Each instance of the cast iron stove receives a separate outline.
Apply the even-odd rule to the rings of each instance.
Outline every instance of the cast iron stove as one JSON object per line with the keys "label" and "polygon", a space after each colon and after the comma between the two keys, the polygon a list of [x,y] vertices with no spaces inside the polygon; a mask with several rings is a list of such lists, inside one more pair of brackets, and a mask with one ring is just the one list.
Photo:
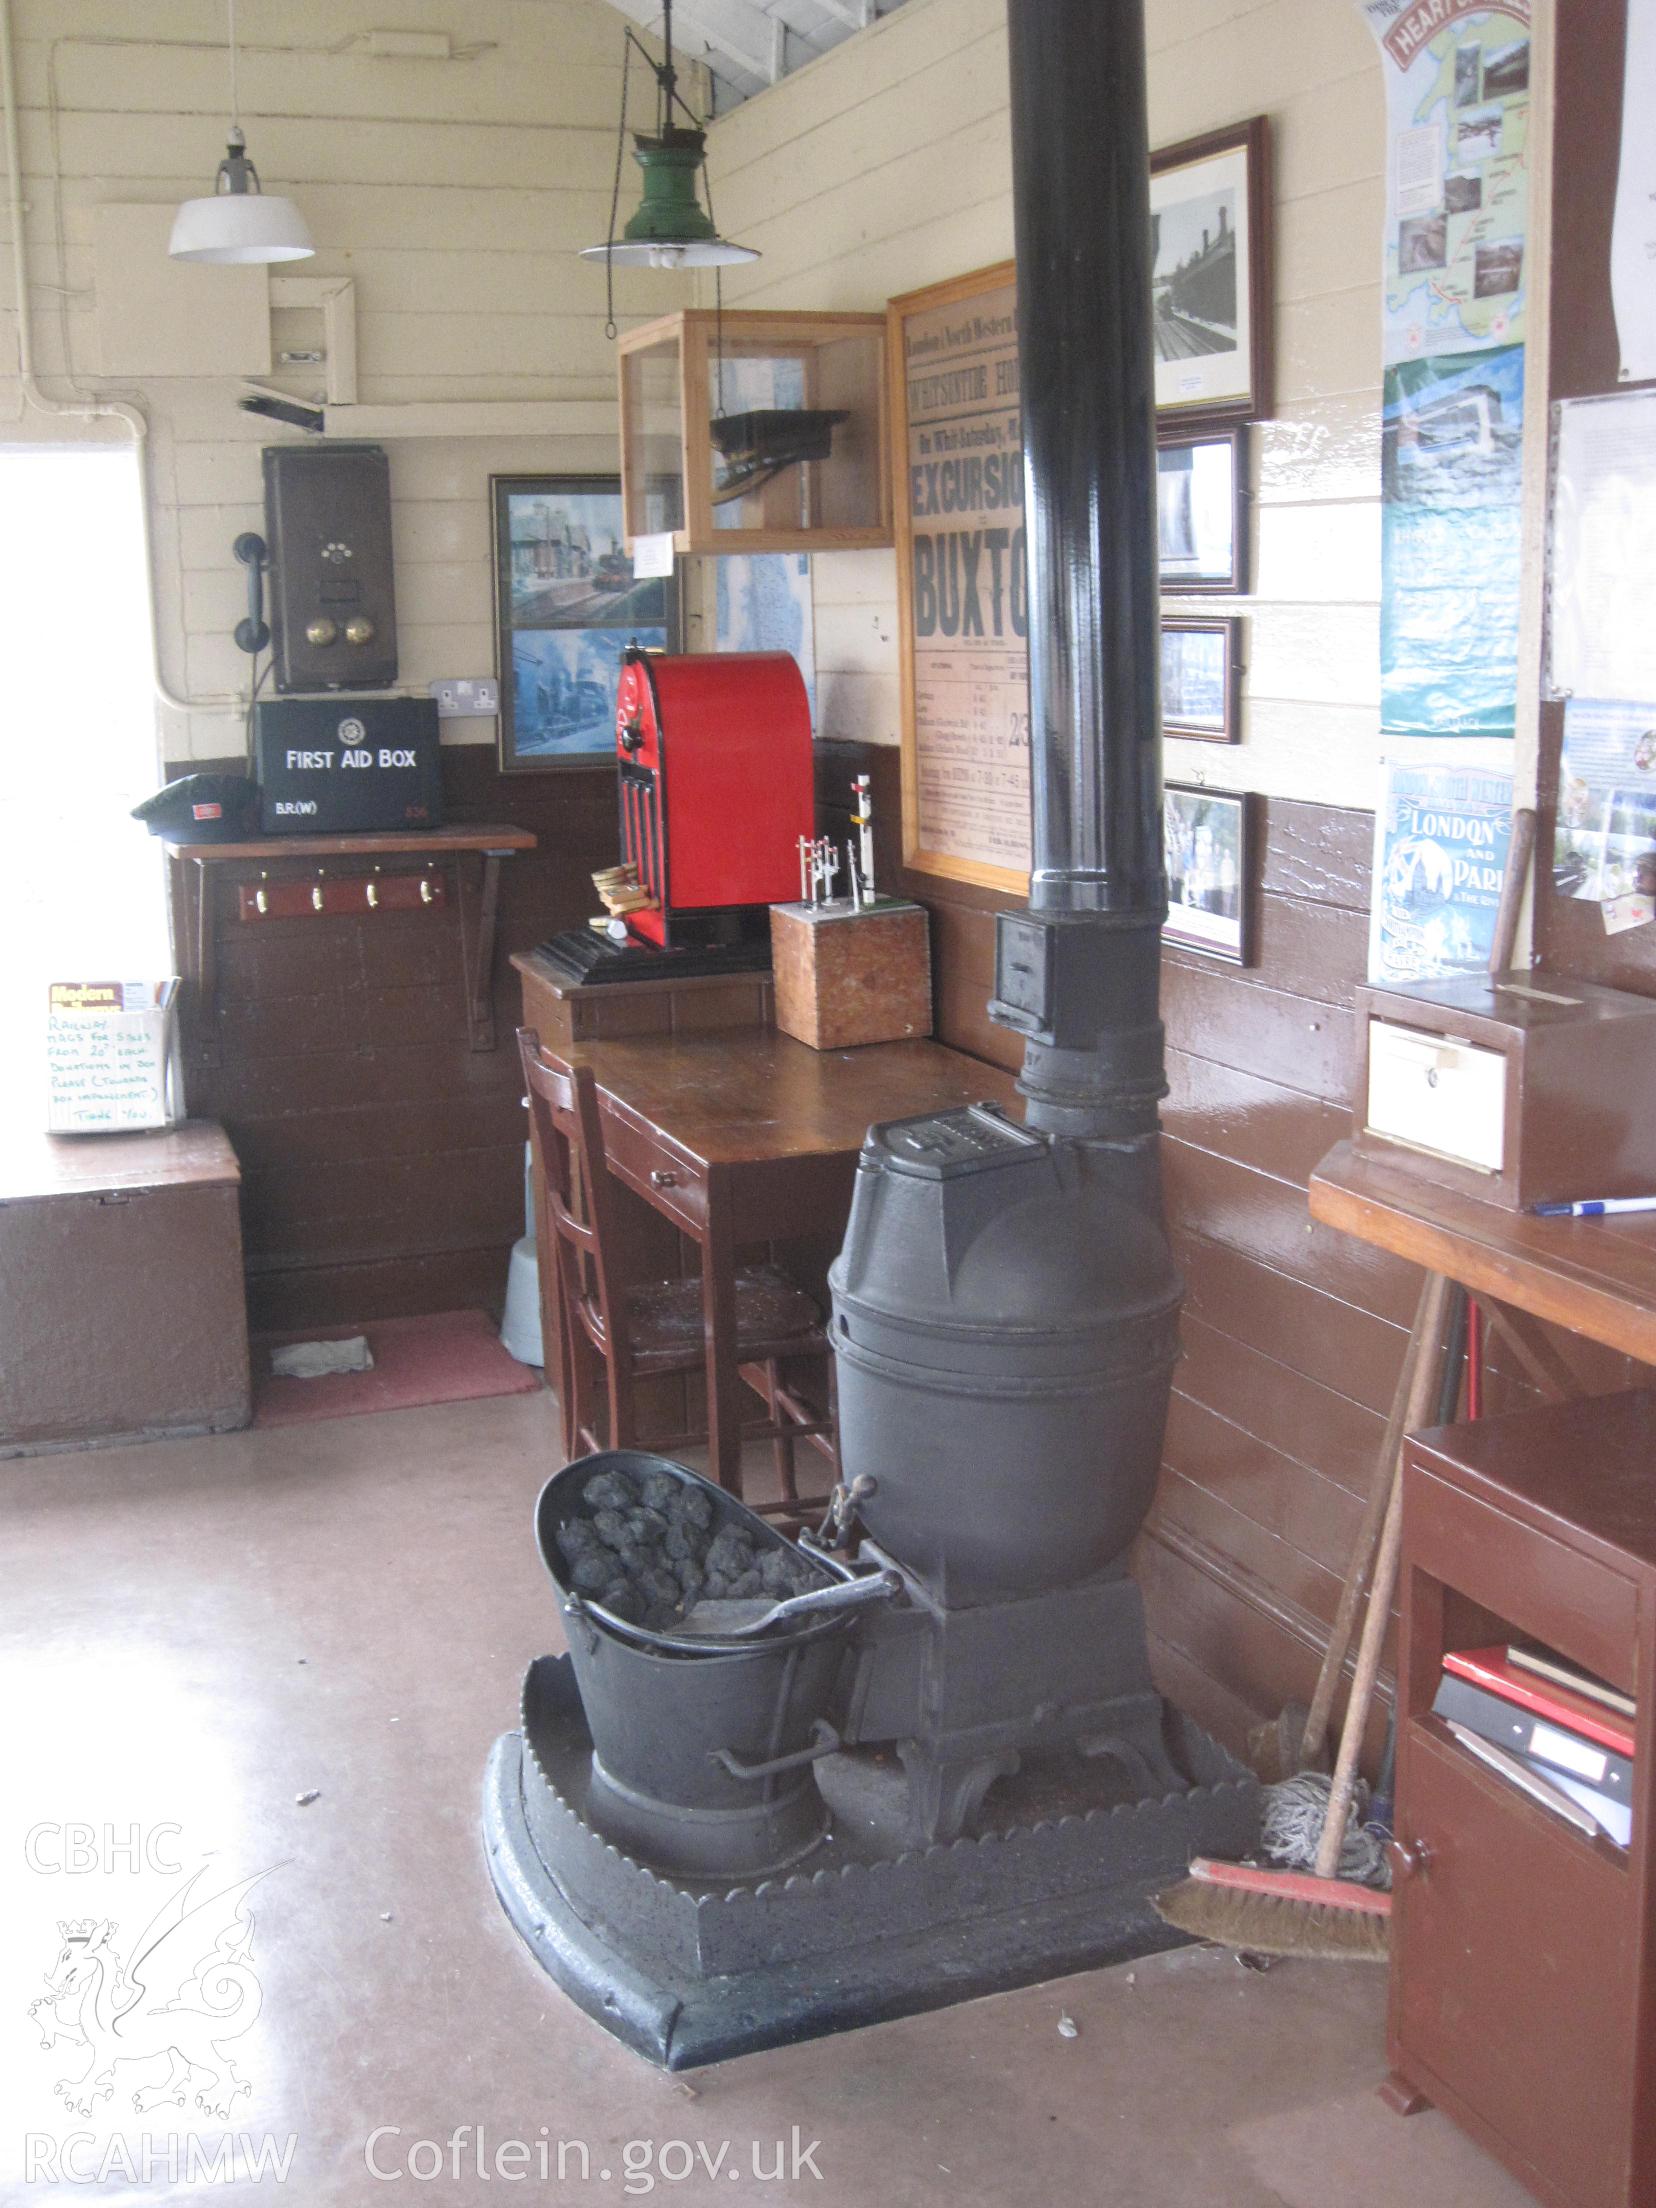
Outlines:
{"label": "cast iron stove", "polygon": [[1140,1593],[1127,1565],[1157,1480],[1183,1298],[1163,1223],[1157,1108],[1165,1086],[1157,990],[1166,890],[1161,857],[1159,649],[1142,0],[1020,0],[1009,12],[1029,573],[1033,864],[1028,909],[999,918],[993,1018],[1024,1036],[1022,1122],[977,1107],[875,1127],[864,1145],[846,1240],[831,1273],[843,1477],[819,1562],[824,1579],[881,1574],[884,1599],[746,1644],[688,1651],[571,1590],[565,1600],[572,1654],[530,1667],[519,1728],[496,1744],[485,1790],[485,1830],[496,1888],[513,1923],[549,1974],[606,2027],[660,2065],[681,2068],[1144,1953],[1173,1939],[1147,1901],[1199,1854],[1244,1854],[1258,1827],[1256,1782],[1154,1689]]}

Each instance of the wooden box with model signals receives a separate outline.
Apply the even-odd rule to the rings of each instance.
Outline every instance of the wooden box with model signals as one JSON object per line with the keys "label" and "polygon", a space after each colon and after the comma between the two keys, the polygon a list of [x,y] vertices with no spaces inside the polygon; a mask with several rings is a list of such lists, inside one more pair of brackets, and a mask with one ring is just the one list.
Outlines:
{"label": "wooden box with model signals", "polygon": [[819,1051],[927,1036],[933,1031],[928,920],[922,907],[907,901],[885,900],[858,910],[847,904],[779,904],[770,908],[776,1027]]}
{"label": "wooden box with model signals", "polygon": [[1511,1208],[1612,1196],[1656,1194],[1656,1000],[1564,977],[1513,972],[1359,989],[1354,1002],[1359,1033],[1354,1144],[1363,1155],[1404,1165],[1430,1180]]}

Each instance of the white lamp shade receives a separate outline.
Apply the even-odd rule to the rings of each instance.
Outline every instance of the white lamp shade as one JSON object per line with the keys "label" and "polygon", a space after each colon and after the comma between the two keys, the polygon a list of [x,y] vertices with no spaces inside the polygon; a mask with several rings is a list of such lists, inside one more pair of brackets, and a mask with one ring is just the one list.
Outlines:
{"label": "white lamp shade", "polygon": [[666,240],[619,240],[582,249],[579,257],[599,263],[608,259],[617,267],[645,267],[663,269],[726,266],[754,261],[760,257],[758,251],[717,238],[679,243]]}
{"label": "white lamp shade", "polygon": [[239,190],[186,201],[179,207],[169,242],[169,256],[183,261],[225,265],[270,264],[312,257],[315,250],[305,219],[292,199]]}

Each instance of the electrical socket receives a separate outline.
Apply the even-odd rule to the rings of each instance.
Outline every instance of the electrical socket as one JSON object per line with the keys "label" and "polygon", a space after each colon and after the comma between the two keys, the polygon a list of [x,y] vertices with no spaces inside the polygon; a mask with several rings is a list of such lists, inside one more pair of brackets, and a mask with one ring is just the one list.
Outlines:
{"label": "electrical socket", "polygon": [[497,716],[499,711],[499,684],[495,677],[447,678],[431,682],[428,692],[436,701],[439,719]]}

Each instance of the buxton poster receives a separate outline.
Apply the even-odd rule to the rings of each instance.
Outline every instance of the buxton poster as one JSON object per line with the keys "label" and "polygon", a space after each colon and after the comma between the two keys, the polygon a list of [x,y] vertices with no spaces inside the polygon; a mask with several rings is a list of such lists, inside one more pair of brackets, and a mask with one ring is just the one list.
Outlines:
{"label": "buxton poster", "polygon": [[996,269],[893,302],[890,341],[903,469],[897,507],[906,653],[904,755],[905,858],[912,866],[997,888],[1022,891],[1030,860],[1026,572],[1015,293],[1009,269]]}

